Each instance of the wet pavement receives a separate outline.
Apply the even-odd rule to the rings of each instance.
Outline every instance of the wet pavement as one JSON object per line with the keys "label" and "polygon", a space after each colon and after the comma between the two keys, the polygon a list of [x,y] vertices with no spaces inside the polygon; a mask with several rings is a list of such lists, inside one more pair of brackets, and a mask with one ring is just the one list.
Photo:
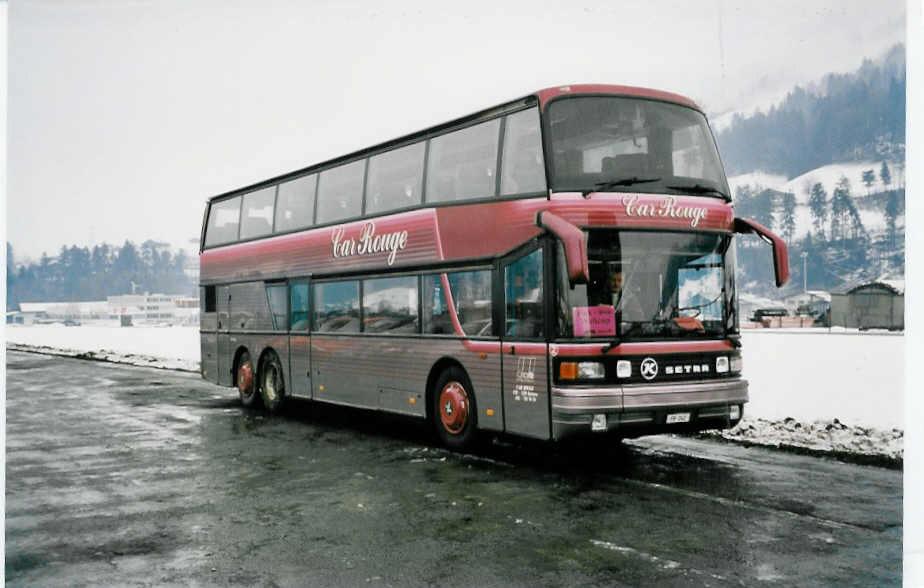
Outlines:
{"label": "wet pavement", "polygon": [[269,585],[472,586],[603,585],[610,586],[899,585],[901,581],[902,472],[683,437],[650,437],[606,448],[598,444],[563,446],[526,442],[491,443],[468,455],[441,450],[421,421],[295,401],[282,415],[273,417],[239,407],[235,390],[213,386],[193,374],[11,352],[7,353],[6,492],[6,580],[8,585]]}

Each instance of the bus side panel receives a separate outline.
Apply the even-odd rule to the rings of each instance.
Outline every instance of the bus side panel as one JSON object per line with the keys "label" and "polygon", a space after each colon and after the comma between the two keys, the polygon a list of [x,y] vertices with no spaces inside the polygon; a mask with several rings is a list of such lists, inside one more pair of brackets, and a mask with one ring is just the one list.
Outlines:
{"label": "bus side panel", "polygon": [[548,368],[548,346],[544,343],[503,343],[503,379],[506,431],[530,437],[545,439],[550,439],[550,414]]}
{"label": "bus side panel", "polygon": [[[203,378],[216,384],[219,376],[218,369],[218,363],[217,334],[213,332],[200,333],[200,370]],[[217,327],[217,313],[215,307],[206,313],[206,288],[200,286],[200,331],[214,331]]]}
{"label": "bus side panel", "polygon": [[459,359],[467,373],[474,389],[478,412],[477,423],[479,429],[495,431],[504,431],[504,424],[505,406],[502,398],[501,377],[501,358],[499,345],[494,343],[491,350],[487,351],[474,352],[462,350],[459,341],[447,346],[445,355],[452,355]]}
{"label": "bus side panel", "polygon": [[288,390],[291,396],[306,398],[311,398],[311,389],[309,375],[309,368],[310,364],[309,353],[309,336],[307,335],[291,335],[289,338],[289,348],[290,352],[288,365],[289,369]]}
{"label": "bus side panel", "polygon": [[363,335],[350,335],[338,336],[313,334],[310,341],[311,351],[312,386],[315,399],[329,402],[423,417],[426,413],[427,379],[436,362],[447,357],[457,360],[466,370],[474,388],[479,412],[478,424],[481,429],[502,430],[502,409],[500,395],[500,361],[498,353],[486,354],[483,360],[478,353],[467,352],[459,340],[410,337],[382,337]]}
{"label": "bus side panel", "polygon": [[219,374],[218,371],[217,345],[217,334],[213,333],[201,334],[201,369],[203,378],[214,383],[218,383]]}
{"label": "bus side panel", "polygon": [[218,320],[217,327],[219,331],[217,338],[217,384],[228,386],[234,385],[231,373],[233,357],[228,332],[230,325],[230,289],[227,285],[217,287],[216,301]]}

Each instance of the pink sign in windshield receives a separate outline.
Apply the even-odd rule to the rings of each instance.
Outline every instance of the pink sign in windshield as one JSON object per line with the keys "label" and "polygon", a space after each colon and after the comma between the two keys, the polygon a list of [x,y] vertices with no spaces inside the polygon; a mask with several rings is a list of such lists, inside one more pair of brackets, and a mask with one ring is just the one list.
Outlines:
{"label": "pink sign in windshield", "polygon": [[615,336],[615,310],[613,306],[609,305],[597,305],[599,306],[579,307],[572,308],[573,320],[573,326],[574,336],[578,337],[585,336]]}

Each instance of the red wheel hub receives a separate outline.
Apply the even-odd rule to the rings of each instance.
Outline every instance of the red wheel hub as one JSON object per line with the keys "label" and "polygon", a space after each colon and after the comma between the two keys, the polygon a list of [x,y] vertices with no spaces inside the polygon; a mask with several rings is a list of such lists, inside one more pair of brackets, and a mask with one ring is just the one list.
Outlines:
{"label": "red wheel hub", "polygon": [[446,430],[453,434],[458,434],[464,429],[468,419],[468,403],[467,394],[461,384],[457,382],[450,382],[445,385],[440,394],[439,403],[439,407],[441,420]]}
{"label": "red wheel hub", "polygon": [[249,394],[253,384],[253,369],[251,361],[247,361],[240,366],[239,368],[237,381],[239,390],[243,394]]}

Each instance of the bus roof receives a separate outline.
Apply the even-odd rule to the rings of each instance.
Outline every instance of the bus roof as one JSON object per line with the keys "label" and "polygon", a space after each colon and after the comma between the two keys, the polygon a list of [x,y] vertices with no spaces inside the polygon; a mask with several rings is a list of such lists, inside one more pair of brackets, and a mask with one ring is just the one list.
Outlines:
{"label": "bus roof", "polygon": [[702,111],[697,104],[688,98],[679,94],[647,88],[618,85],[596,84],[575,84],[543,89],[535,93],[543,109],[550,100],[563,96],[578,95],[613,95],[639,97],[677,103]]}
{"label": "bus roof", "polygon": [[377,152],[397,147],[435,135],[456,127],[468,125],[537,104],[544,109],[549,101],[565,96],[586,95],[602,95],[629,96],[670,102],[680,104],[702,112],[696,103],[681,95],[648,88],[618,85],[598,84],[574,84],[542,89],[526,96],[430,127],[375,145],[248,185],[207,198],[209,202],[257,190],[332,166],[368,156]]}

